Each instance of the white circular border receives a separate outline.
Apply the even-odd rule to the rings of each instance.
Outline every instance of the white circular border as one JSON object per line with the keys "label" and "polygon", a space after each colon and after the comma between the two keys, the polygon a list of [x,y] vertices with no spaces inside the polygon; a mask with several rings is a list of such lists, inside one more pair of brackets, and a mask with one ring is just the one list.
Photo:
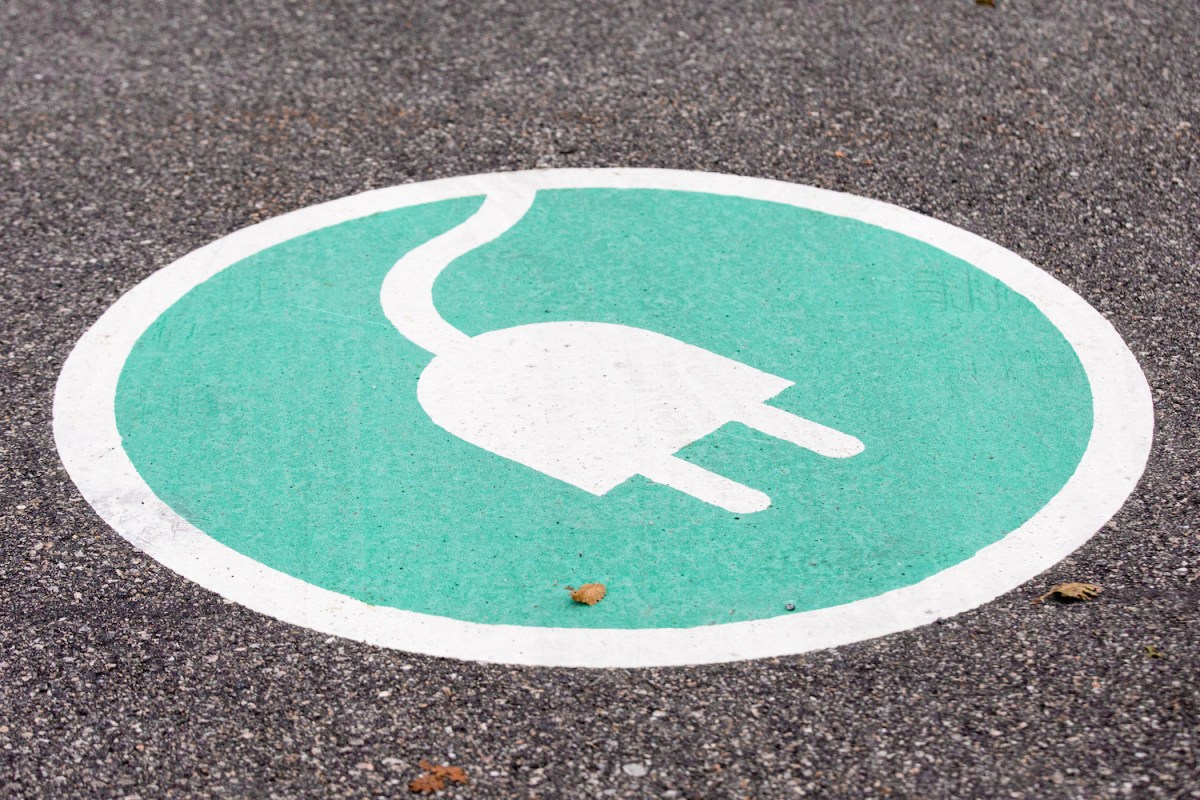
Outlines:
{"label": "white circular border", "polygon": [[[501,663],[580,667],[635,667],[698,664],[797,654],[901,631],[974,608],[1022,584],[1083,544],[1121,508],[1143,472],[1154,436],[1151,392],[1138,363],[1113,327],[1079,296],[1045,272],[998,245],[946,223],[880,201],[772,180],[696,172],[648,169],[562,169],[466,176],[371,191],[299,210],[235,232],[189,254],[157,272],[123,295],[84,335],[66,360],[54,397],[53,433],[63,462],[84,497],[117,532],[160,563],[224,597],[287,622],[376,645],[432,655]],[[916,238],[982,269],[1034,303],[1072,345],[1083,366],[1093,393],[1094,426],[1082,460],[1064,487],[1030,520],[972,557],[915,584],[847,604],[767,619],[682,629],[588,629],[479,624],[370,604],[318,587],[260,564],[209,537],[169,508],[140,477],[123,448],[115,417],[115,398],[119,375],[136,341],[158,317],[198,284],[254,253],[306,233],[380,211],[484,193],[495,183],[515,181],[534,189],[583,188],[645,188],[705,192],[788,204],[857,220]]]}

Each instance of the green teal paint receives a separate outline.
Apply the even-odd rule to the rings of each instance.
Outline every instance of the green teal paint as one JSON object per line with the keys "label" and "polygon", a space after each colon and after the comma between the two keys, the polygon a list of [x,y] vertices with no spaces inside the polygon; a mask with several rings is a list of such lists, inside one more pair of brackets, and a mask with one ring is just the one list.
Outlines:
{"label": "green teal paint", "polygon": [[[307,582],[377,605],[485,623],[598,628],[684,627],[757,619],[842,604],[915,583],[967,558],[1035,515],[1073,474],[1091,435],[1091,393],[1075,351],[1034,305],[982,271],[918,240],[853,220],[781,204],[697,193],[638,189],[541,190],[531,211],[505,235],[455,261],[435,286],[435,304],[450,323],[469,334],[533,322],[581,320],[620,323],[662,333],[797,382],[770,403],[859,437],[867,449],[851,459],[826,459],[733,423],[683,450],[682,457],[771,494],[771,508],[739,517],[638,477],[599,498],[462,441],[432,424],[415,398],[416,379],[431,357],[399,334],[380,310],[380,282],[402,254],[470,217],[482,198],[459,199],[383,212],[304,235],[244,259],[194,288],[150,326],[125,362],[116,398],[116,420],[127,453],[149,488],[182,517],[232,549]],[[610,597],[592,609],[573,605],[561,587],[587,581],[607,582]]]}

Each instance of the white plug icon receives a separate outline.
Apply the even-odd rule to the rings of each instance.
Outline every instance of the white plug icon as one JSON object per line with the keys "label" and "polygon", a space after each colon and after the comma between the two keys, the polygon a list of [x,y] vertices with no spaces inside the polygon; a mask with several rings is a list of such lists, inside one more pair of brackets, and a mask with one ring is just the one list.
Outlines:
{"label": "white plug icon", "polygon": [[437,276],[456,258],[500,236],[524,216],[537,194],[514,177],[488,194],[481,208],[462,224],[407,253],[387,274],[380,293],[385,314],[402,335],[435,355],[418,379],[417,398],[433,422],[459,438],[599,496],[637,474],[733,513],[751,513],[771,506],[766,494],[674,456],[679,450],[734,420],[827,457],[846,458],[865,449],[859,439],[764,403],[794,383],[659,333],[617,324],[575,321],[527,324],[470,337],[444,321],[434,306],[431,292]]}

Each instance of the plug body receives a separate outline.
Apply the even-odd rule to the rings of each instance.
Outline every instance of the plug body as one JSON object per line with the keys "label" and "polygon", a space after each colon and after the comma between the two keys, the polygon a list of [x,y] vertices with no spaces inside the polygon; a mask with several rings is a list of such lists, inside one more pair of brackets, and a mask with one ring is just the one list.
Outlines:
{"label": "plug body", "polygon": [[763,404],[793,382],[661,334],[618,324],[571,321],[530,324],[488,332],[465,339],[437,355],[421,373],[417,390],[418,401],[436,424],[459,438],[599,496],[638,473],[730,511],[745,513],[764,509],[771,504],[767,495],[673,456],[678,450],[735,420],[833,457],[847,457],[864,449],[858,439]]}

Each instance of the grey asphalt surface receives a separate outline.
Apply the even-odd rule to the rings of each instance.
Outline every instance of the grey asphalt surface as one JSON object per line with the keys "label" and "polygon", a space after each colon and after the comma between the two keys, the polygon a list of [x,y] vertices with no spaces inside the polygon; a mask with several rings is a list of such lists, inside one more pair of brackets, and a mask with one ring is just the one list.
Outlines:
{"label": "grey asphalt surface", "polygon": [[[1195,2],[997,0],[996,9],[958,1],[742,3],[268,3],[0,2],[0,356],[3,434],[0,470],[0,797],[405,797],[420,758],[463,765],[473,782],[441,796],[489,798],[677,797],[1012,798],[1200,797],[1200,446],[1197,434],[1200,262],[1200,21]],[[385,651],[279,623],[229,603],[157,565],[108,529],[78,494],[57,459],[49,424],[57,371],[79,336],[122,293],[177,256],[259,219],[365,189],[450,175],[541,166],[648,166],[711,170],[782,179],[861,194],[918,210],[993,239],[1047,269],[1103,312],[1139,357],[1154,391],[1158,428],[1150,468],[1125,509],[1081,551],[1032,582],[975,611],[923,629],[800,657],[696,668],[582,671],[487,666]],[[1060,580],[1094,580],[1107,590],[1093,603],[1030,605],[1029,599]]]}

